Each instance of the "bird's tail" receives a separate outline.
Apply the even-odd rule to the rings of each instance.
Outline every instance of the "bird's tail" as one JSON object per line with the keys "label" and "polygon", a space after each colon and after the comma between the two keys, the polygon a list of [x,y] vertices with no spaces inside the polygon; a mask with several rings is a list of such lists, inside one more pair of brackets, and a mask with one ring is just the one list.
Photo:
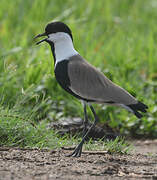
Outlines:
{"label": "bird's tail", "polygon": [[127,105],[132,111],[136,116],[136,117],[141,118],[144,116],[140,113],[142,112],[146,113],[148,108],[148,106],[139,101],[137,102],[139,103],[135,104]]}

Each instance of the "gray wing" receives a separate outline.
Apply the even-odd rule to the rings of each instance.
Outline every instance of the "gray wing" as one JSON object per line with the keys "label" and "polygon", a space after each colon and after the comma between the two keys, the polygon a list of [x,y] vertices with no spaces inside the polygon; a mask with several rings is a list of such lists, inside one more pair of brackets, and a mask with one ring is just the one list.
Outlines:
{"label": "gray wing", "polygon": [[81,56],[77,55],[72,57],[68,64],[68,74],[70,82],[70,86],[69,88],[76,94],[83,98],[90,100],[95,101],[99,103],[112,102],[119,104],[129,105],[130,104],[136,104],[137,100],[126,91],[122,88],[116,85],[94,67],[85,61],[83,60]]}

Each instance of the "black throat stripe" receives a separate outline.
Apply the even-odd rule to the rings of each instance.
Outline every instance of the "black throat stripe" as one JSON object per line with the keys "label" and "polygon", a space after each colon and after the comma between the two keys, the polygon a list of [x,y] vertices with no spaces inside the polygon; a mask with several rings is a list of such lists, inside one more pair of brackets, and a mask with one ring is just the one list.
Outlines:
{"label": "black throat stripe", "polygon": [[56,59],[55,50],[54,43],[52,41],[50,44],[53,56],[54,60],[54,65],[56,63]]}

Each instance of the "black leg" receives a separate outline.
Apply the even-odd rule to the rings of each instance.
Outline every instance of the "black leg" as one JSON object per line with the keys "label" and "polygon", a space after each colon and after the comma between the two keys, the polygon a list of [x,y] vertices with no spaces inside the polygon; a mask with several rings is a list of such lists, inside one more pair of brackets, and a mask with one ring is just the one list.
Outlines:
{"label": "black leg", "polygon": [[75,149],[72,154],[68,155],[69,156],[80,157],[81,156],[83,144],[86,138],[93,127],[95,127],[96,124],[99,120],[97,115],[96,114],[94,109],[92,105],[90,105],[90,108],[94,116],[94,122],[87,132],[86,133],[82,139],[82,141],[80,143]]}
{"label": "black leg", "polygon": [[87,113],[86,107],[87,107],[86,103],[84,102],[83,106],[84,104],[84,117],[83,128],[82,139],[84,137],[87,131],[88,118]]}

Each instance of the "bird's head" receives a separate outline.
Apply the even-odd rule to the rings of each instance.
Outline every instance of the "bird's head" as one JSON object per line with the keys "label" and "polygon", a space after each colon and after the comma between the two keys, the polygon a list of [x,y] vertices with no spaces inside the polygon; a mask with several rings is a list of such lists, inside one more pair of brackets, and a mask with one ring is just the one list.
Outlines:
{"label": "bird's head", "polygon": [[51,45],[52,44],[56,43],[58,41],[63,40],[67,38],[67,36],[71,38],[71,40],[73,40],[72,33],[70,29],[67,25],[62,22],[52,22],[48,24],[47,25],[45,28],[45,32],[41,34],[37,34],[39,35],[35,36],[35,39],[43,36],[47,36],[47,37],[37,42],[36,44],[40,44],[40,43],[45,41]]}

